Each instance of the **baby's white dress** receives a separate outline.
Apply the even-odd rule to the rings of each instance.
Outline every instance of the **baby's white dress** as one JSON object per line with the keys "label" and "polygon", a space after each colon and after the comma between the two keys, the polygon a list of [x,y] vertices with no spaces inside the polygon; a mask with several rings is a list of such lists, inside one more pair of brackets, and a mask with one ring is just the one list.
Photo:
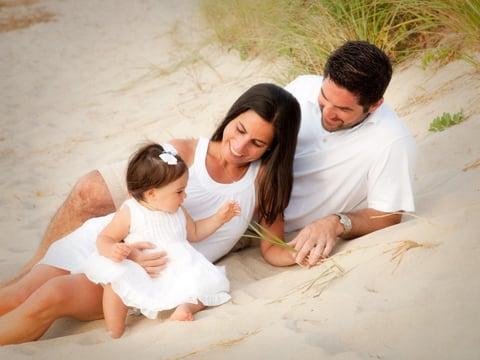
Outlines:
{"label": "baby's white dress", "polygon": [[154,251],[165,250],[168,255],[168,266],[155,278],[150,277],[140,265],[128,259],[119,262],[115,262],[95,252],[89,256],[79,271],[84,273],[92,282],[104,284],[111,284],[114,291],[122,300],[125,305],[137,308],[147,317],[153,319],[157,317],[157,312],[173,308],[184,303],[196,303],[201,302],[207,306],[219,305],[230,300],[229,289],[229,282],[225,275],[223,267],[216,266],[211,263],[200,253],[191,246],[186,237],[186,219],[183,209],[179,208],[177,212],[171,213],[147,209],[134,199],[128,199],[122,206],[128,206],[131,219],[130,232],[125,240],[126,244],[142,241],[147,241],[157,245]]}

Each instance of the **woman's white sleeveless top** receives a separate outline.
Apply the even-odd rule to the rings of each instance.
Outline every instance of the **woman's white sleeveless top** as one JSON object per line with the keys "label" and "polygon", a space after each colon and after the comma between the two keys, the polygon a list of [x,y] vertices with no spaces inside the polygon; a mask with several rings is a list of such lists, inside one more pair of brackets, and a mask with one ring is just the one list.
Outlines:
{"label": "woman's white sleeveless top", "polygon": [[228,253],[245,231],[254,214],[256,199],[255,182],[260,166],[260,161],[253,162],[246,173],[240,180],[230,184],[218,183],[211,178],[206,168],[206,159],[209,142],[207,138],[200,138],[197,143],[193,165],[189,168],[189,178],[186,190],[187,196],[183,205],[195,221],[212,215],[229,200],[234,200],[238,202],[241,208],[241,214],[225,224],[208,238],[192,245],[208,259],[213,262],[217,260]]}

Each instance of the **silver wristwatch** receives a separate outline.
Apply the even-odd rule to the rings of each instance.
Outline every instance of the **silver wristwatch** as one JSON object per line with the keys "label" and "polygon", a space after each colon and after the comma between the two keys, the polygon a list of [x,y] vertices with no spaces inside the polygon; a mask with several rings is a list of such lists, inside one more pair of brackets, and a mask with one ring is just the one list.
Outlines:
{"label": "silver wristwatch", "polygon": [[350,218],[346,215],[342,213],[335,213],[334,215],[338,216],[340,224],[344,227],[344,230],[342,234],[341,235],[342,237],[348,235],[350,232],[352,228],[352,222]]}

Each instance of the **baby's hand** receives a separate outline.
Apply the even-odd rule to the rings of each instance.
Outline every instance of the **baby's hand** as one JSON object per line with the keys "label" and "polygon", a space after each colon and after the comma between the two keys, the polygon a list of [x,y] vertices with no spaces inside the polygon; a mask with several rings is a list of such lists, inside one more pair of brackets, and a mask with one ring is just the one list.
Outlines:
{"label": "baby's hand", "polygon": [[237,201],[231,200],[218,210],[217,214],[219,218],[222,223],[223,224],[229,221],[234,217],[239,215],[241,211],[241,209]]}
{"label": "baby's hand", "polygon": [[120,262],[125,259],[127,258],[131,251],[131,249],[127,244],[120,242],[116,243],[115,243],[108,247],[108,249],[105,254],[101,254],[103,255],[111,260],[116,262]]}

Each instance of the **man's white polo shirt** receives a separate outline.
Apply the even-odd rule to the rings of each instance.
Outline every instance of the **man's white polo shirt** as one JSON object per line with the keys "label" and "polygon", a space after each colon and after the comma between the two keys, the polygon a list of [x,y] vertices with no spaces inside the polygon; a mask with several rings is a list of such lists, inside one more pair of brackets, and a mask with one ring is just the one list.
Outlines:
{"label": "man's white polo shirt", "polygon": [[294,163],[294,183],[289,205],[285,211],[286,232],[295,231],[316,220],[337,212],[348,212],[366,208],[372,208],[383,212],[404,211],[414,211],[412,184],[414,172],[416,148],[414,139],[404,124],[387,104],[383,104],[362,123],[350,129],[328,132],[322,126],[318,98],[323,79],[321,76],[308,75],[298,77],[285,88],[298,99],[301,107],[302,117]]}

